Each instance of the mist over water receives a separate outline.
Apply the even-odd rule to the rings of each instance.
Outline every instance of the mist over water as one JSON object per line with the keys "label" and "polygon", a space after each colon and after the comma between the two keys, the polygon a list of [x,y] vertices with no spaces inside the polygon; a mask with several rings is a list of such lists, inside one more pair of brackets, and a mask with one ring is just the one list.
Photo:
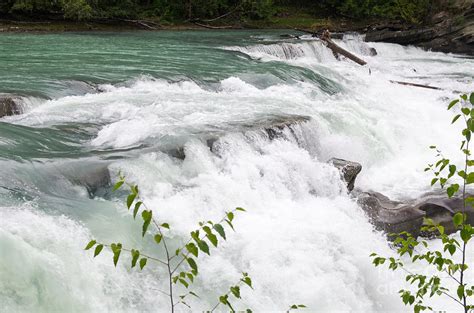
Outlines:
{"label": "mist over water", "polygon": [[[430,177],[422,170],[433,157],[427,146],[437,144],[452,160],[458,158],[457,129],[450,126],[451,116],[445,107],[457,91],[472,92],[474,59],[382,43],[364,43],[359,36],[351,35],[337,42],[365,59],[369,65],[362,67],[348,60],[338,60],[319,42],[304,38],[300,41],[280,40],[280,32],[223,32],[167,32],[25,35],[0,35],[0,54],[10,56],[0,60],[0,92],[24,95],[24,114],[0,119],[0,311],[9,312],[167,312],[168,301],[156,291],[164,288],[164,274],[151,265],[142,272],[129,269],[128,255],[114,268],[109,252],[94,259],[82,249],[91,237],[103,242],[122,242],[126,247],[153,248],[152,240],[141,240],[141,224],[132,220],[124,205],[124,195],[102,188],[91,197],[90,179],[109,170],[113,181],[121,170],[127,178],[140,186],[144,199],[160,220],[170,223],[173,244],[183,243],[199,221],[218,220],[226,211],[239,206],[248,210],[236,216],[235,233],[228,233],[228,240],[201,261],[195,292],[206,296],[199,301],[191,300],[194,310],[207,310],[215,306],[218,297],[246,271],[252,276],[255,291],[242,290],[244,300],[239,308],[249,307],[256,311],[284,311],[293,303],[303,303],[314,312],[405,312],[396,292],[404,286],[404,278],[371,266],[369,253],[392,254],[382,234],[375,232],[362,211],[348,195],[336,169],[326,163],[332,156],[360,162],[364,168],[355,185],[364,190],[374,190],[396,199],[414,198],[428,191]],[[263,128],[276,120],[297,119],[302,115],[310,119],[285,130],[283,136],[271,140]],[[444,90],[428,90],[392,84],[390,79],[439,86]],[[184,150],[185,160],[174,157],[170,150]],[[452,303],[439,301],[439,308],[450,311]],[[215,140],[212,153],[206,140]],[[378,55],[370,56],[370,47],[376,48]]]}

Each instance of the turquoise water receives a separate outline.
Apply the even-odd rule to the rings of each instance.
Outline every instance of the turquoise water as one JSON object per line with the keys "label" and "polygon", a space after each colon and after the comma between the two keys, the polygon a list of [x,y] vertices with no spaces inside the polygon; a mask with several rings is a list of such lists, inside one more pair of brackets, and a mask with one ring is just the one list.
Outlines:
{"label": "turquoise water", "polygon": [[[141,240],[141,225],[130,217],[124,205],[125,194],[110,190],[120,171],[139,186],[148,205],[160,219],[171,224],[170,242],[180,246],[200,220],[218,220],[224,211],[241,205],[249,211],[236,219],[236,233],[228,232],[228,241],[202,261],[200,275],[193,288],[202,298],[190,300],[194,310],[206,310],[214,306],[217,297],[245,271],[253,277],[255,291],[245,290],[238,308],[251,307],[256,312],[285,310],[293,303],[305,303],[312,311],[378,312],[382,310],[404,311],[396,295],[404,280],[372,268],[368,255],[374,251],[392,254],[381,234],[375,232],[353,199],[347,194],[337,171],[325,162],[333,156],[361,162],[364,168],[356,184],[359,188],[380,191],[394,198],[416,197],[428,190],[429,177],[422,170],[432,157],[427,146],[436,143],[453,156],[458,147],[451,140],[459,130],[449,128],[451,117],[445,106],[456,90],[470,92],[474,76],[474,60],[460,56],[428,52],[412,47],[363,42],[358,35],[349,35],[337,42],[368,61],[366,68],[346,60],[339,60],[319,42],[306,38],[301,41],[280,38],[281,31],[167,31],[159,32],[108,33],[0,34],[0,93],[20,96],[23,114],[0,118],[0,312],[167,312],[168,300],[157,291],[165,288],[164,271],[151,266],[142,272],[129,269],[127,255],[115,269],[110,252],[94,259],[82,249],[91,238],[146,249],[159,256],[151,238]],[[270,138],[267,128],[289,120],[305,121],[284,129],[280,138]],[[393,85],[389,80],[401,80],[444,87],[439,91]],[[369,47],[375,47],[379,55],[371,57]],[[435,304],[449,310],[449,302]]]}

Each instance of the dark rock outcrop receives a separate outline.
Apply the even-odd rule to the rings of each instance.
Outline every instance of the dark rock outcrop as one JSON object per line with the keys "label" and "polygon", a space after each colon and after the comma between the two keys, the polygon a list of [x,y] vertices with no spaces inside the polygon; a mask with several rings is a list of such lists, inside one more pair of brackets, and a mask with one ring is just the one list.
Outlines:
{"label": "dark rock outcrop", "polygon": [[366,32],[366,41],[373,42],[384,42],[395,43],[405,45],[414,45],[435,51],[474,55],[474,0],[456,0],[454,4],[447,5],[443,0],[438,5],[439,11],[431,16],[431,20],[423,26],[409,26],[401,24],[378,25],[373,27]]}
{"label": "dark rock outcrop", "polygon": [[[435,224],[442,225],[445,229],[445,233],[450,234],[456,232],[452,219],[454,214],[463,210],[463,200],[459,197],[448,198],[445,193],[433,193],[427,194],[418,199],[401,202],[391,200],[387,197],[379,193],[373,192],[359,192],[356,196],[358,203],[368,216],[370,221],[377,229],[390,233],[398,233],[405,231],[410,233],[415,236],[422,235],[420,236],[429,237],[435,235],[432,233],[420,231],[424,218],[432,219]],[[467,222],[474,225],[474,208],[468,206],[465,212],[467,216]]]}
{"label": "dark rock outcrop", "polygon": [[340,172],[343,179],[347,184],[348,192],[352,191],[354,188],[356,177],[360,173],[362,169],[362,165],[356,162],[349,161],[341,159],[336,158],[332,158],[327,162],[337,168]]}
{"label": "dark rock outcrop", "polygon": [[362,192],[357,195],[357,202],[366,213],[369,218],[370,222],[374,225],[377,230],[381,230],[388,233],[398,233],[406,231],[418,237],[425,213],[417,208],[400,202],[390,200],[389,198],[379,193],[373,192]]}
{"label": "dark rock outcrop", "polygon": [[[463,199],[459,197],[448,198],[446,193],[441,194],[431,193],[424,196],[413,203],[413,206],[425,212],[427,218],[432,219],[436,225],[438,224],[444,227],[447,234],[453,233],[456,231],[452,219],[455,213],[463,211]],[[470,206],[466,206],[465,212],[467,216],[467,222],[474,225],[474,208]],[[422,232],[420,235],[429,237],[433,234]]]}
{"label": "dark rock outcrop", "polygon": [[10,116],[20,114],[22,113],[22,107],[20,103],[20,98],[12,96],[2,95],[0,95],[0,118],[1,118],[5,116]]}

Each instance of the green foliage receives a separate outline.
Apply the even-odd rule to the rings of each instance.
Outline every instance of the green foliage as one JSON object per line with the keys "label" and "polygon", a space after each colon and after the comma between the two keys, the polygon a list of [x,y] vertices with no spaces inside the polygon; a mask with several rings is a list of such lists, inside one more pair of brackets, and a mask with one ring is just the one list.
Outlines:
{"label": "green foliage", "polygon": [[286,0],[47,0],[2,0],[0,4],[0,13],[27,14],[56,14],[60,12],[66,19],[77,20],[85,20],[93,18],[112,18],[131,19],[151,17],[158,18],[162,20],[178,21],[198,19],[211,19],[231,13],[234,21],[251,19],[256,20],[264,20],[272,16],[279,10],[280,6],[295,6],[310,14],[342,16],[347,16],[358,19],[370,17],[399,18],[412,23],[419,23],[425,19],[433,0],[420,0],[416,1],[406,0],[326,0],[319,1],[303,0],[292,1]]}
{"label": "green foliage", "polygon": [[396,19],[401,19],[413,23],[420,23],[425,19],[433,2],[432,0],[419,0],[415,1],[411,0],[328,0],[318,1],[302,0],[296,1],[280,0],[275,2],[285,5],[295,5],[302,6],[312,11],[319,12],[323,12],[326,14],[337,16],[343,16],[358,19],[370,17],[378,17]]}
{"label": "green foliage", "polygon": [[79,20],[85,20],[90,19],[93,15],[93,9],[86,0],[62,0],[62,8],[64,13],[64,17],[68,19]]}
{"label": "green foliage", "polygon": [[[466,190],[467,185],[474,184],[474,173],[469,170],[474,164],[474,160],[471,160],[470,144],[472,135],[474,131],[474,93],[467,95],[462,95],[448,105],[448,110],[458,108],[461,113],[456,115],[452,122],[455,123],[459,120],[464,121],[460,149],[464,157],[464,163],[460,166],[452,164],[450,160],[444,157],[439,149],[435,146],[430,147],[436,154],[438,161],[428,165],[425,171],[432,171],[435,175],[430,185],[438,185],[442,188],[446,188],[446,193],[449,198],[459,195],[463,201],[462,210],[454,215],[452,220],[455,228],[459,233],[461,240],[447,234],[443,226],[435,224],[432,220],[427,219],[421,230],[434,234],[441,240],[443,247],[442,251],[431,249],[427,241],[418,240],[409,233],[391,234],[395,239],[393,243],[400,258],[388,258],[379,256],[375,253],[371,254],[373,264],[377,266],[385,264],[392,270],[403,270],[406,274],[406,280],[415,288],[415,292],[403,289],[399,291],[402,300],[405,305],[413,306],[414,312],[419,312],[433,309],[425,303],[427,297],[444,296],[449,298],[459,304],[465,313],[474,309],[474,303],[470,303],[474,294],[474,286],[466,282],[466,272],[468,268],[466,261],[466,252],[469,244],[474,235],[474,227],[467,222],[466,207],[472,207],[474,198],[467,195]],[[410,272],[405,266],[401,259],[404,255],[410,263],[422,262],[427,266],[435,270],[439,274],[430,276]],[[449,289],[445,283],[445,278],[453,281],[456,286],[455,290]]]}

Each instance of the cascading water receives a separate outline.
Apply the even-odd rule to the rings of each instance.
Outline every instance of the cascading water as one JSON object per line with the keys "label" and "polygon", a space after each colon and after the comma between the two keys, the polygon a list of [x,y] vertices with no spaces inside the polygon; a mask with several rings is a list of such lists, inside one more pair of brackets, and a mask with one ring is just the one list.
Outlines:
{"label": "cascading water", "polygon": [[[0,308],[2,312],[167,312],[168,301],[156,290],[162,289],[164,274],[150,266],[142,272],[129,269],[128,260],[113,266],[110,253],[94,258],[82,249],[92,236],[104,242],[119,241],[125,245],[148,249],[154,244],[140,238],[140,223],[132,220],[123,203],[123,195],[103,186],[109,171],[113,181],[120,170],[140,186],[145,200],[161,220],[170,222],[172,243],[180,244],[201,220],[218,220],[227,210],[241,205],[249,212],[236,216],[236,231],[209,257],[203,257],[195,292],[206,297],[192,302],[194,311],[212,308],[218,296],[245,271],[252,274],[255,291],[243,290],[244,304],[256,311],[285,311],[292,303],[303,303],[316,312],[344,311],[353,312],[405,311],[396,293],[404,286],[404,278],[373,268],[368,255],[374,251],[391,254],[383,235],[374,231],[358,205],[348,196],[336,170],[325,162],[333,156],[360,162],[364,167],[356,186],[382,192],[393,198],[411,198],[428,191],[429,176],[422,169],[433,158],[427,147],[437,143],[448,155],[457,155],[457,129],[452,129],[446,103],[457,91],[471,91],[474,74],[474,60],[387,44],[367,44],[352,34],[337,43],[366,58],[369,66],[361,67],[347,60],[339,60],[317,40],[279,41],[279,32],[196,32],[118,33],[112,34],[0,35],[0,54],[12,56],[0,62],[0,92],[25,95],[24,114],[0,118]],[[264,129],[271,121],[294,119],[298,122],[273,139]],[[439,86],[444,90],[427,90],[392,84],[388,80],[406,80]],[[453,308],[447,300],[436,302],[444,311]],[[370,47],[376,48],[378,56],[370,56]],[[169,151],[182,150],[180,158]],[[213,139],[212,152],[207,140]]]}

